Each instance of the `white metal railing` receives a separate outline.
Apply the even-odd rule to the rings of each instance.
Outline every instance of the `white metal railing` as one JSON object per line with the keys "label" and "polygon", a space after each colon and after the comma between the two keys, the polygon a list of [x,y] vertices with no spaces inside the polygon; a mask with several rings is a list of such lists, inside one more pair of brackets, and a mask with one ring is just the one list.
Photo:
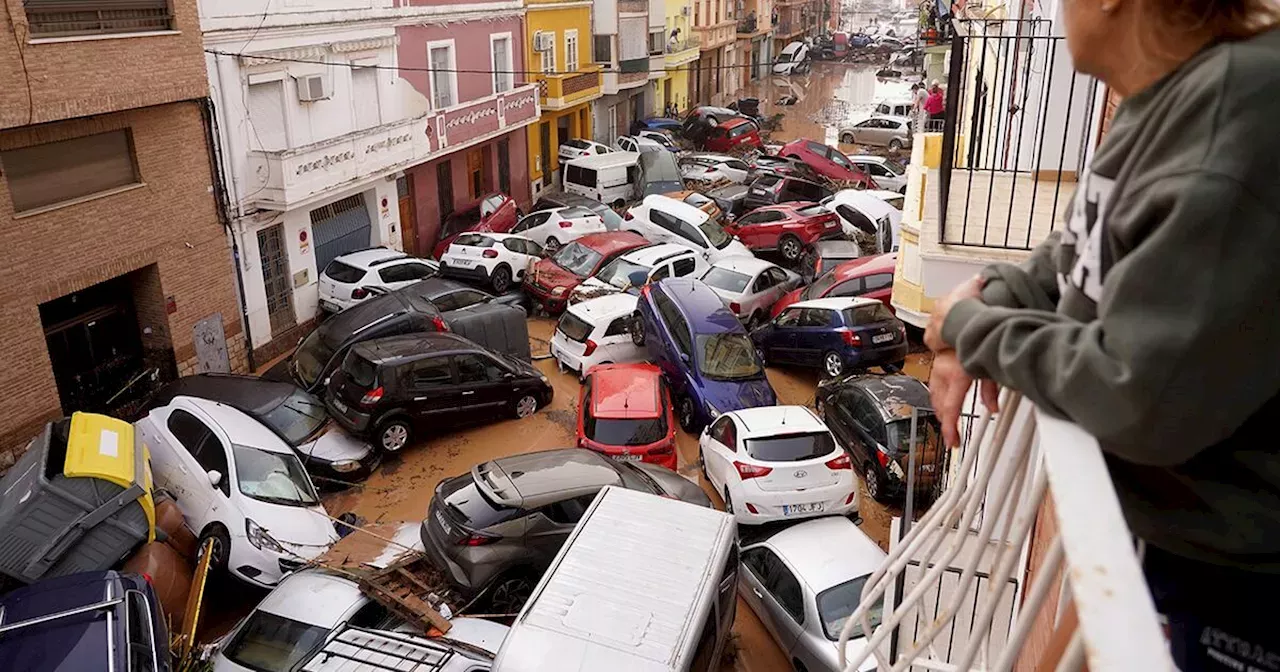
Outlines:
{"label": "white metal railing", "polygon": [[[1060,625],[1070,641],[1052,669],[1078,671],[1087,661],[1089,672],[1118,672],[1175,670],[1100,448],[1094,438],[1075,425],[1046,415],[1016,394],[1006,390],[990,441],[987,436],[993,415],[985,412],[978,418],[953,482],[919,522],[892,549],[884,564],[867,583],[859,606],[845,624],[838,645],[844,670],[856,670],[869,656],[876,656],[879,672],[918,669],[945,672],[971,670],[1007,672],[1017,663],[1034,662],[1027,643],[1047,598],[1056,588],[1062,591],[1052,629],[1056,630],[1068,600],[1078,616],[1078,626]],[[1052,500],[1056,526],[1038,567],[1026,568],[1032,528],[1047,494]],[[858,654],[846,656],[846,641],[858,625],[870,636]],[[871,609],[883,599],[884,614],[879,626],[871,628]],[[890,661],[890,644],[897,631],[896,658]],[[1024,592],[1027,570],[1034,569],[1034,580]]]}

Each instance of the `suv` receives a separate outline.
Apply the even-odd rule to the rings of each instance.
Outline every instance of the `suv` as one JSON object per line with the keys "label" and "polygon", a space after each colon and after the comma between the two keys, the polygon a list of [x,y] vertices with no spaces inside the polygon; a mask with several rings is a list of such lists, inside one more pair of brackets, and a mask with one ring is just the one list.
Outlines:
{"label": "suv", "polygon": [[849,370],[878,366],[888,371],[899,371],[903,368],[908,349],[905,327],[882,303],[873,299],[856,297],[833,297],[798,302],[784,309],[780,315],[751,334],[762,359],[770,363],[783,363],[820,368],[828,377],[839,377]]}
{"label": "suv", "polygon": [[834,194],[830,189],[815,182],[794,177],[772,174],[765,174],[756,178],[749,186],[745,199],[745,209],[749,211],[759,207],[795,201],[818,202]]}
{"label": "suv", "polygon": [[441,333],[426,333],[376,339],[354,345],[328,383],[326,406],[332,416],[347,430],[369,437],[387,453],[403,449],[418,430],[481,423],[508,414],[524,419],[551,402],[554,392],[546,377],[528,363],[494,353],[458,335]]}
{"label": "suv", "polygon": [[342,255],[335,258],[323,269],[318,284],[320,307],[328,313],[336,313],[367,299],[376,293],[374,289],[388,291],[399,289],[438,272],[438,265],[435,261],[421,260],[404,253],[382,247],[378,247]]}
{"label": "suv", "polygon": [[437,485],[420,532],[427,556],[466,597],[488,592],[489,602],[500,614],[517,612],[599,491],[611,485],[676,499],[710,508],[710,500],[698,485],[665,468],[641,462],[618,462],[586,449],[562,449],[514,455],[479,464],[466,474],[444,479]]}
{"label": "suv", "polygon": [[802,161],[811,167],[818,174],[832,181],[850,183],[862,188],[872,189],[878,187],[864,171],[851,162],[849,158],[837,148],[804,138],[800,138],[785,145],[778,154],[782,156]]}
{"label": "suv", "polygon": [[0,598],[0,627],[4,627],[4,636],[0,640],[0,670],[116,670],[122,672],[169,672],[171,665],[167,626],[157,596],[149,582],[138,574],[104,571],[73,574],[49,579],[12,591]]}
{"label": "suv", "polygon": [[743,147],[759,149],[764,146],[759,133],[759,126],[753,120],[742,118],[737,118],[724,121],[708,131],[701,144],[708,151],[722,153],[732,151]]}

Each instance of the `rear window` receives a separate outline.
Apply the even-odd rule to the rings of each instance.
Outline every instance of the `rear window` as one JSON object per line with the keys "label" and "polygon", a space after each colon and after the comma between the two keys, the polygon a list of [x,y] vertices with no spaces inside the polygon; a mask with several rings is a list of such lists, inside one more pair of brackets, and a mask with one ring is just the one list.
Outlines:
{"label": "rear window", "polygon": [[581,318],[566,310],[562,315],[559,321],[557,329],[572,341],[580,343],[585,342],[589,337],[593,331],[593,326]]}
{"label": "rear window", "polygon": [[847,325],[862,325],[888,321],[895,319],[892,313],[881,302],[874,305],[869,305],[847,308],[842,311]]}
{"label": "rear window", "polygon": [[455,239],[453,244],[470,247],[487,248],[493,247],[495,241],[488,237],[475,234],[462,234]]}
{"label": "rear window", "polygon": [[829,432],[782,435],[764,438],[746,439],[744,443],[746,452],[755,459],[774,462],[792,462],[813,459],[827,455],[835,450],[834,440]]}
{"label": "rear window", "polygon": [[[829,640],[836,641],[847,620],[861,602],[863,590],[870,574],[850,580],[819,593],[816,599],[817,607],[824,633]],[[883,597],[868,611],[868,619],[872,628],[876,628],[881,623],[883,608]],[[854,627],[850,640],[865,636],[860,623]]]}
{"label": "rear window", "polygon": [[329,277],[338,282],[345,283],[354,283],[359,281],[365,276],[366,271],[352,266],[336,260],[333,260],[325,269],[324,274]]}
{"label": "rear window", "polygon": [[587,141],[579,139],[570,139],[563,143],[565,145],[573,148],[580,149],[588,149],[591,145]]}
{"label": "rear window", "polygon": [[830,213],[827,209],[819,205],[813,205],[797,209],[796,213],[803,217],[819,217]]}
{"label": "rear window", "polygon": [[720,267],[712,267],[701,280],[709,286],[731,292],[738,293],[744,291],[751,280],[750,276]]}
{"label": "rear window", "polygon": [[353,349],[345,357],[342,368],[348,380],[365,388],[371,388],[376,380],[377,366],[362,356]]}
{"label": "rear window", "polygon": [[520,514],[519,509],[500,505],[485,495],[483,489],[479,487],[469,474],[442,482],[437,495],[452,518],[470,528],[477,530],[496,525],[516,517]]}
{"label": "rear window", "polygon": [[756,181],[752,186],[755,188],[770,190],[775,189],[781,182],[781,178],[774,176],[766,176],[758,179]]}
{"label": "rear window", "polygon": [[756,130],[755,126],[750,123],[743,123],[729,130],[729,137],[738,137],[749,133]]}
{"label": "rear window", "polygon": [[640,419],[614,419],[596,418],[587,412],[583,419],[584,434],[590,440],[610,446],[638,446],[647,445],[661,440],[667,435],[667,425],[665,413],[656,418]]}
{"label": "rear window", "polygon": [[565,219],[580,219],[593,216],[592,212],[584,208],[577,206],[572,206],[560,212],[560,216]]}
{"label": "rear window", "polygon": [[329,632],[328,628],[307,624],[263,611],[257,609],[249,618],[223,651],[223,655],[232,662],[252,670],[291,670],[315,649],[322,645]]}

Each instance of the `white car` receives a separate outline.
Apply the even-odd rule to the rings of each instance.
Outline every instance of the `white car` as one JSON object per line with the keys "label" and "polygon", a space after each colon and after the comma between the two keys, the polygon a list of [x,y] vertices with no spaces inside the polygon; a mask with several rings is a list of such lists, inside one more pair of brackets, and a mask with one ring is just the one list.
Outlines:
{"label": "white car", "polygon": [[615,141],[615,146],[619,151],[639,153],[668,151],[667,146],[652,138],[641,135],[639,136],[621,136]]}
{"label": "white car", "polygon": [[633,343],[629,331],[632,315],[636,309],[638,298],[632,294],[618,293],[571,304],[561,316],[550,343],[550,351],[560,367],[576,372],[582,379],[588,369],[598,364],[639,362],[646,360],[646,351]]}
{"label": "white car", "polygon": [[699,182],[718,182],[724,180],[735,183],[742,184],[748,181],[750,174],[750,167],[742,160],[732,156],[720,154],[692,154],[681,158],[679,162],[681,174],[684,179]]}
{"label": "white car", "polygon": [[601,216],[583,207],[569,206],[530,213],[524,217],[511,229],[511,233],[520,235],[544,247],[548,253],[552,253],[559,249],[561,245],[588,234],[603,233],[608,230]]}
{"label": "white car", "polygon": [[333,259],[324,269],[319,278],[319,296],[321,308],[330,313],[336,313],[357,304],[378,293],[372,290],[394,291],[437,273],[438,265],[435,261],[417,258],[405,253],[383,247],[378,247],[341,255]]}
{"label": "white car", "polygon": [[790,520],[825,515],[855,515],[858,506],[856,485],[850,458],[825,425],[812,411],[802,406],[770,406],[726,412],[705,428],[698,441],[703,475],[724,499],[725,510],[734,514],[739,524],[758,524],[778,520]]}
{"label": "white car", "polygon": [[861,170],[869,174],[881,190],[900,193],[905,193],[907,185],[907,177],[905,172],[906,168],[896,161],[883,157],[871,155],[855,155],[849,157],[850,161]]}
{"label": "white car", "polygon": [[[366,629],[409,631],[408,627],[379,603],[368,598],[355,582],[336,574],[317,569],[305,569],[287,576],[220,642],[213,661],[213,672],[294,672],[323,645],[347,626]],[[480,619],[460,617],[452,620],[448,639],[483,648],[495,654],[508,628],[500,624]],[[458,666],[442,668],[451,672],[475,669],[476,660],[458,660]],[[372,661],[377,653],[367,652]],[[358,652],[355,661],[363,660]]]}
{"label": "white car", "polygon": [[820,205],[837,215],[841,223],[844,234],[852,239],[859,230],[876,236],[877,248],[880,253],[896,251],[899,247],[902,212],[882,198],[876,196],[874,191],[845,189],[821,201]]}
{"label": "white car", "polygon": [[327,515],[297,454],[274,432],[242,412],[221,403],[179,395],[134,424],[149,449],[156,486],[172,493],[189,527],[198,532],[201,542],[213,538],[213,566],[255,585],[271,588],[279,583],[281,576],[321,554],[338,538],[333,524]]}
{"label": "white car", "polygon": [[749,332],[764,323],[769,317],[771,308],[777,300],[800,285],[802,281],[801,276],[770,262],[752,257],[733,257],[716,261],[701,278],[721,299],[729,310],[735,313],[744,324]]}
{"label": "white car", "polygon": [[639,138],[653,141],[669,151],[674,152],[680,150],[674,143],[669,135],[665,132],[653,130],[642,130],[637,135]]}
{"label": "white car", "polygon": [[482,282],[492,288],[495,294],[503,294],[515,283],[521,283],[526,271],[544,255],[543,246],[521,235],[483,232],[461,234],[452,242],[440,259],[440,273],[446,276]]}
{"label": "white car", "polygon": [[614,259],[575,288],[568,300],[570,304],[609,294],[634,290],[633,294],[644,285],[667,277],[700,276],[707,270],[708,266],[700,254],[688,246],[680,243],[656,243],[632,250]]}
{"label": "white car", "polygon": [[616,151],[607,145],[583,139],[570,139],[561,144],[558,149],[558,156],[561,162],[567,161],[585,156],[598,155]]}
{"label": "white car", "polygon": [[781,52],[776,56],[773,70],[774,74],[786,75],[807,72],[810,66],[808,62],[809,54],[809,48],[806,43],[799,41],[793,41],[785,46]]}
{"label": "white car", "polygon": [[624,228],[655,242],[671,242],[689,246],[696,250],[709,262],[732,256],[751,256],[750,250],[742,243],[724,231],[719,221],[698,208],[678,200],[662,195],[649,195],[639,204],[628,210],[624,217]]}

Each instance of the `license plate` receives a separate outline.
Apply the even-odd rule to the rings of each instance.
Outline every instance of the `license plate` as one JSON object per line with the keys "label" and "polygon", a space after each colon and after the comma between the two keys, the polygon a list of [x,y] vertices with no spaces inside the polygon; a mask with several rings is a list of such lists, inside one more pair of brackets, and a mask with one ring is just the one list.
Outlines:
{"label": "license plate", "polygon": [[894,334],[890,333],[883,334],[872,336],[872,343],[882,343],[892,341],[894,337]]}
{"label": "license plate", "polygon": [[458,258],[452,261],[451,265],[460,266],[469,266],[475,263],[471,260],[463,258]]}
{"label": "license plate", "polygon": [[621,462],[639,462],[643,459],[641,455],[628,454],[624,455],[616,455],[612,456],[614,460]]}
{"label": "license plate", "polygon": [[340,412],[345,413],[349,410],[346,404],[339,399],[335,398],[334,397],[333,402],[334,405]]}
{"label": "license plate", "polygon": [[784,515],[789,515],[811,513],[819,513],[823,512],[825,508],[825,504],[821,502],[791,505],[782,505]]}
{"label": "license plate", "polygon": [[341,307],[334,303],[327,301],[322,301],[321,303],[324,309],[330,312],[336,313],[341,311]]}

